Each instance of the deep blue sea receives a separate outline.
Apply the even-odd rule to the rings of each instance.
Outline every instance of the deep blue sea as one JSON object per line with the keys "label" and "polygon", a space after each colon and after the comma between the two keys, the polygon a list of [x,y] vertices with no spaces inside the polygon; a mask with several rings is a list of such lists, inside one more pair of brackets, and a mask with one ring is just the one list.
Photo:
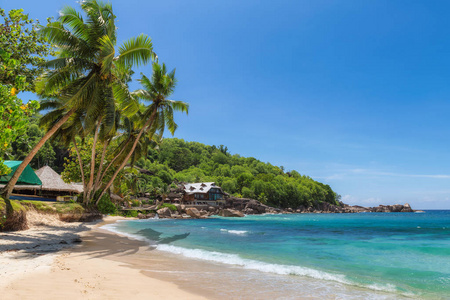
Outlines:
{"label": "deep blue sea", "polygon": [[450,210],[429,210],[422,213],[372,213],[350,214],[300,214],[247,216],[243,218],[213,218],[197,220],[184,220],[158,219],[124,221],[109,225],[109,229],[136,237],[144,238],[157,245],[157,249],[193,258],[231,265],[265,274],[269,273],[292,278],[313,278],[318,281],[343,284],[373,291],[381,291],[402,297],[442,299],[450,299]]}

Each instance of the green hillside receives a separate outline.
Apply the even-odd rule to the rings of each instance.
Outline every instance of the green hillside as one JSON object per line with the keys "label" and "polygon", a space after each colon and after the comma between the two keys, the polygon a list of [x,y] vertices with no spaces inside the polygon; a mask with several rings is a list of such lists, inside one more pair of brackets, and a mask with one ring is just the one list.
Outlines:
{"label": "green hillside", "polygon": [[307,207],[319,202],[327,202],[333,204],[338,204],[339,195],[334,192],[329,185],[325,185],[295,171],[284,172],[282,168],[258,160],[252,157],[242,157],[237,154],[231,155],[226,146],[210,146],[195,142],[186,142],[181,139],[171,138],[173,139],[164,139],[158,150],[149,150],[147,158],[141,158],[135,165],[148,171],[140,174],[135,186],[136,192],[155,192],[163,186],[169,186],[173,181],[184,182],[215,182],[223,188],[226,192],[235,196],[256,199],[271,206],[282,207],[298,207],[302,205]]}

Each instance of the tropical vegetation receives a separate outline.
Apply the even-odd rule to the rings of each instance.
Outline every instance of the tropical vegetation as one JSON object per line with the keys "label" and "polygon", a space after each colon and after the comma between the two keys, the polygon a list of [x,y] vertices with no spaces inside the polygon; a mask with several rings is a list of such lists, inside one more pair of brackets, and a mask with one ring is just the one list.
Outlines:
{"label": "tropical vegetation", "polygon": [[[117,211],[108,198],[111,191],[129,199],[144,195],[152,197],[167,193],[181,182],[214,181],[231,195],[257,199],[264,203],[279,207],[310,206],[318,202],[338,203],[339,197],[329,187],[295,171],[285,172],[284,168],[262,162],[254,158],[230,154],[226,146],[210,146],[178,139],[163,139],[165,129],[173,135],[178,126],[175,121],[176,113],[188,113],[189,105],[185,102],[171,99],[177,83],[174,69],[170,71],[154,52],[151,38],[144,34],[129,39],[117,47],[117,30],[112,5],[95,0],[87,0],[80,3],[81,11],[69,6],[64,7],[56,20],[48,19],[47,26],[42,26],[19,10],[12,10],[7,14],[0,9],[3,22],[0,26],[0,84],[0,128],[6,128],[0,138],[0,175],[9,171],[2,163],[2,159],[21,160],[21,164],[1,192],[7,219],[24,210],[15,210],[9,197],[21,173],[28,164],[35,168],[48,165],[61,172],[65,181],[81,182],[85,188],[81,200],[83,207],[93,207],[113,213]],[[137,80],[142,87],[132,92],[129,86],[134,77],[133,67],[149,64],[149,75],[141,74]],[[21,91],[32,91],[41,99],[24,104],[16,95]],[[34,113],[39,108],[40,114]]]}

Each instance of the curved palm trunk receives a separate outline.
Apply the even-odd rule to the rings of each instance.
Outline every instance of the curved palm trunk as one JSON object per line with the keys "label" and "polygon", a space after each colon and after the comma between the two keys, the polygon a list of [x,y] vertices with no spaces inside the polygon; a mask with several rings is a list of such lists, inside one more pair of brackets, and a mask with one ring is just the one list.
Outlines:
{"label": "curved palm trunk", "polygon": [[103,196],[110,187],[114,181],[118,174],[125,166],[128,161],[132,155],[140,139],[146,128],[149,128],[152,124],[156,116],[156,114],[157,110],[155,109],[148,121],[145,124],[140,131],[135,140],[130,151],[120,166],[115,172],[112,177],[103,190],[96,202],[96,206],[98,203]]}
{"label": "curved palm trunk", "polygon": [[40,149],[51,136],[64,124],[75,111],[77,109],[73,108],[63,116],[42,138],[38,143],[30,152],[25,158],[16,170],[11,178],[1,192],[1,196],[8,202],[8,200],[14,188],[14,187],[23,171]]}
{"label": "curved palm trunk", "polygon": [[106,140],[104,143],[102,151],[101,159],[99,167],[95,181],[93,190],[94,196],[98,189],[101,182],[100,181],[102,171],[106,153],[108,145],[109,145],[109,140]]}
{"label": "curved palm trunk", "polygon": [[83,166],[80,152],[77,146],[76,141],[74,136],[72,140],[74,144],[74,145],[77,155],[81,175],[83,187],[85,186],[85,182]]}
{"label": "curved palm trunk", "polygon": [[106,169],[104,171],[102,175],[101,174],[100,182],[102,182],[104,177],[109,169],[113,164],[119,157],[123,152],[130,141],[131,139],[131,137],[129,137],[126,142],[123,146],[122,148],[119,152],[111,161],[108,165]]}
{"label": "curved palm trunk", "polygon": [[94,138],[91,153],[90,177],[86,188],[85,189],[84,198],[84,202],[85,204],[89,203],[92,193],[94,178],[95,165],[96,147],[98,136],[100,129],[101,118],[96,128],[95,129]]}

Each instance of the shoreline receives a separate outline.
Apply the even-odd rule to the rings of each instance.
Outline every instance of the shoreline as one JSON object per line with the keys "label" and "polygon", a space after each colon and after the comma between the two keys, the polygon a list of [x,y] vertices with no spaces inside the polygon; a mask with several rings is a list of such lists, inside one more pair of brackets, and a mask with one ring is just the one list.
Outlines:
{"label": "shoreline", "polygon": [[[78,224],[68,223],[58,226],[39,226],[22,232],[0,233],[0,288],[2,292],[2,299],[78,299],[82,298],[97,299],[122,299],[132,295],[134,299],[148,299],[149,295],[161,299],[207,299],[203,297],[181,289],[174,283],[145,275],[142,271],[128,263],[126,257],[133,256],[150,247],[146,243],[108,232],[100,227],[123,218],[106,217],[103,222],[84,223]],[[73,237],[74,242],[61,243],[62,240],[72,239]],[[79,236],[83,242],[77,241]]]}
{"label": "shoreline", "polygon": [[[47,299],[78,299],[83,296],[92,299],[118,299],[131,296],[138,299],[146,299],[151,296],[161,299],[228,299],[232,298],[249,299],[259,299],[280,298],[287,299],[320,298],[331,299],[340,298],[355,299],[362,298],[397,299],[399,295],[373,291],[356,287],[299,276],[291,276],[263,273],[259,271],[249,270],[236,266],[190,258],[155,249],[147,242],[134,239],[125,235],[101,227],[130,218],[106,217],[103,222],[77,224],[65,223],[75,228],[81,225],[86,226],[73,234],[81,236],[82,243],[60,244],[60,236],[49,233],[57,227],[39,229],[54,240],[53,249],[36,251],[33,244],[20,251],[7,251],[0,252],[0,288],[5,291],[2,295],[2,299],[27,299],[41,296]],[[29,236],[35,234],[37,229],[34,228],[24,232],[6,235]],[[328,288],[326,297],[321,297],[319,293],[324,286]],[[0,235],[0,251],[4,235]],[[12,269],[23,270],[14,275]],[[10,280],[5,281],[5,274],[7,279],[12,275]],[[302,288],[298,289],[299,283]]]}

